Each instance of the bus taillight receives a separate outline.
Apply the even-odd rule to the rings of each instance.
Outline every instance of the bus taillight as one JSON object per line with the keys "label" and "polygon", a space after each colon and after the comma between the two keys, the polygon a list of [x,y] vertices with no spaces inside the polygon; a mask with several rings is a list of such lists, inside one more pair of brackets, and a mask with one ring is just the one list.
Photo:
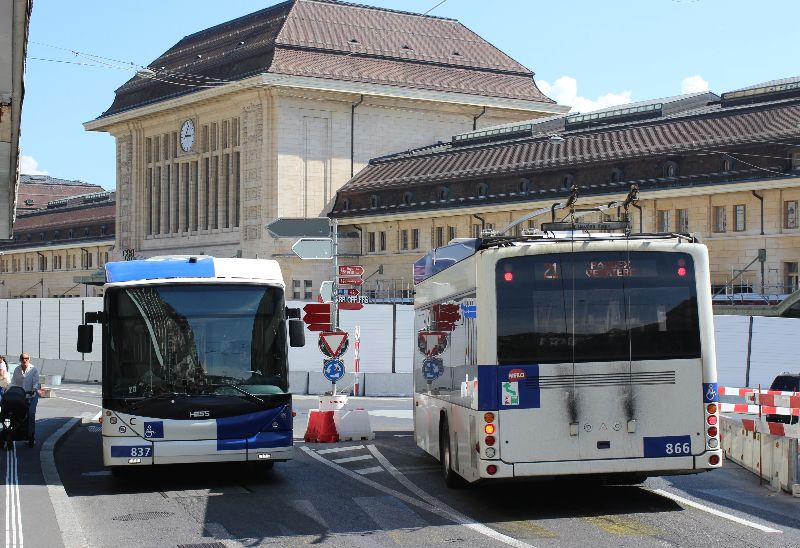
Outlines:
{"label": "bus taillight", "polygon": [[719,455],[714,454],[709,457],[709,463],[710,465],[715,466],[719,464],[720,460],[720,459]]}
{"label": "bus taillight", "polygon": [[490,435],[495,433],[496,429],[494,424],[489,424],[485,425],[484,430],[487,435]]}
{"label": "bus taillight", "polygon": [[486,470],[489,475],[493,475],[496,474],[497,470],[497,466],[492,464],[491,464],[487,466]]}
{"label": "bus taillight", "polygon": [[707,412],[710,414],[716,414],[717,410],[717,405],[713,403],[707,405]]}
{"label": "bus taillight", "polygon": [[484,420],[486,423],[490,423],[494,421],[495,417],[494,413],[490,412],[486,412],[484,415]]}
{"label": "bus taillight", "polygon": [[488,446],[492,446],[495,444],[496,440],[494,436],[487,436],[485,439],[485,444]]}
{"label": "bus taillight", "polygon": [[716,426],[710,426],[708,429],[708,436],[713,438],[717,436],[718,434],[718,430]]}
{"label": "bus taillight", "polygon": [[718,421],[717,416],[715,415],[709,415],[707,418],[707,423],[712,426],[716,425]]}

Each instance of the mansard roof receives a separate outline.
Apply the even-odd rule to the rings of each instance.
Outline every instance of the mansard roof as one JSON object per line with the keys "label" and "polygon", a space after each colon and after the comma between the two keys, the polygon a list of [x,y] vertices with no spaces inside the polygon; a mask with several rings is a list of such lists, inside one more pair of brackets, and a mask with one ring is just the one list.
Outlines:
{"label": "mansard roof", "polygon": [[290,0],[185,37],[149,65],[147,72],[139,74],[117,89],[114,102],[102,117],[262,73],[323,78],[355,82],[392,85],[410,88],[555,103],[537,88],[531,71],[455,20],[329,0]]}
{"label": "mansard roof", "polygon": [[[749,102],[725,104],[724,96],[706,92],[618,106],[582,115],[570,114],[488,128],[454,136],[450,141],[374,159],[339,190],[330,216],[378,215],[417,208],[426,209],[437,204],[392,204],[402,192],[454,182],[479,181],[490,178],[570,170],[647,158],[665,159],[705,151],[711,154],[732,150],[744,146],[782,144],[800,146],[800,89],[766,91]],[[369,207],[363,196],[376,196]]]}

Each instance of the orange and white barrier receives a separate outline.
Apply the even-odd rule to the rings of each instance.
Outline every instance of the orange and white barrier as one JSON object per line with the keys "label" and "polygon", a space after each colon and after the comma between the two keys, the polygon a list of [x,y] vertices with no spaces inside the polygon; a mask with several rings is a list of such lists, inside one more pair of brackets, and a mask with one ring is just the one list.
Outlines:
{"label": "orange and white barrier", "polygon": [[340,441],[363,440],[372,440],[375,436],[371,428],[368,411],[361,409],[346,409],[348,397],[343,394],[329,396],[320,396],[319,410],[310,410],[308,425],[304,438],[305,442],[322,443],[334,443]]}

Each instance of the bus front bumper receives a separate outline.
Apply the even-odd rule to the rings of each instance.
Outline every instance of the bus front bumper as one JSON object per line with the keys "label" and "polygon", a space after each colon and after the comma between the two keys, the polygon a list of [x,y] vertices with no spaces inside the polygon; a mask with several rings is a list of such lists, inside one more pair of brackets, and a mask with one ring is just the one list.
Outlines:
{"label": "bus front bumper", "polygon": [[103,458],[105,466],[137,466],[142,465],[210,462],[283,461],[293,458],[293,447],[289,438],[289,445],[267,447],[262,444],[248,444],[248,440],[192,440],[170,441],[151,441],[136,437],[114,437],[103,437]]}

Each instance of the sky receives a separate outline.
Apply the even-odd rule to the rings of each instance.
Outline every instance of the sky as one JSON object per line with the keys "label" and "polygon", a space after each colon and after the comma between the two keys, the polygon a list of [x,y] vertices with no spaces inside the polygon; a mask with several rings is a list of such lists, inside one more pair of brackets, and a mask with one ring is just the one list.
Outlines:
{"label": "sky", "polygon": [[[614,105],[706,90],[721,93],[766,81],[800,75],[797,59],[797,23],[800,19],[800,0],[461,0],[366,0],[357,3],[456,19],[532,71],[541,90],[561,104],[572,106],[575,113]],[[82,123],[95,119],[110,106],[118,87],[185,36],[277,3],[277,0],[33,0],[21,128],[21,172],[97,184],[109,190],[115,188],[115,141],[108,133],[86,132]]]}

